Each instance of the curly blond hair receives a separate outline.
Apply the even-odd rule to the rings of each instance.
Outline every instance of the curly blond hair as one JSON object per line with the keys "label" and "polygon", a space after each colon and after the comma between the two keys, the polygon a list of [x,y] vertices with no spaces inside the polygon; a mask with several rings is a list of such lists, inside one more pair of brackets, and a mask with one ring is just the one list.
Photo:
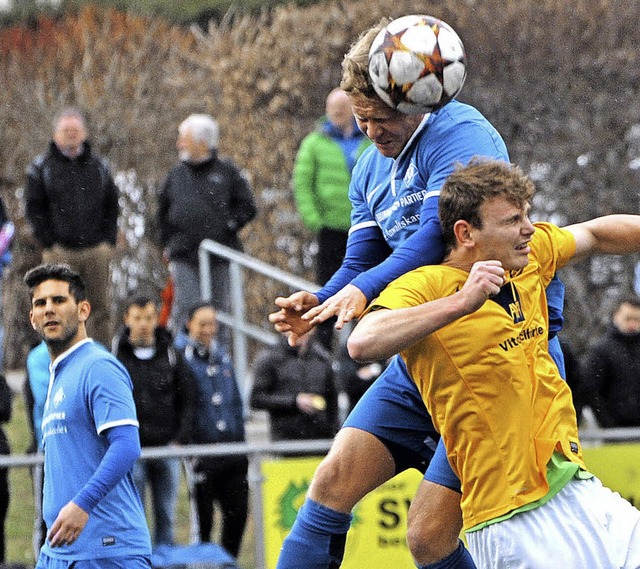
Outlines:
{"label": "curly blond hair", "polygon": [[369,58],[369,50],[377,34],[393,20],[385,17],[369,29],[362,33],[344,57],[342,64],[342,78],[340,86],[349,96],[360,95],[369,98],[377,98],[368,72]]}

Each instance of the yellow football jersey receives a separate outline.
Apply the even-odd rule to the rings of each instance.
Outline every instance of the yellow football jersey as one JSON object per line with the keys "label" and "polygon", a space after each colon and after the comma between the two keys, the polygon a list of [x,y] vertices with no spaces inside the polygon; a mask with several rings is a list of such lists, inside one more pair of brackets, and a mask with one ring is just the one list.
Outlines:
{"label": "yellow football jersey", "polygon": [[[545,223],[536,225],[527,267],[508,277],[499,294],[490,299],[477,311],[445,326],[402,353],[410,374],[418,386],[435,425],[443,437],[452,468],[461,480],[464,525],[467,529],[541,498],[547,493],[546,466],[554,450],[560,451],[570,460],[584,467],[571,393],[548,353],[548,319],[545,289],[558,268],[564,265],[575,252],[575,240],[570,232]],[[453,294],[462,287],[469,275],[465,271],[441,265],[423,267],[406,274],[390,284],[372,306],[394,309],[414,306]]]}

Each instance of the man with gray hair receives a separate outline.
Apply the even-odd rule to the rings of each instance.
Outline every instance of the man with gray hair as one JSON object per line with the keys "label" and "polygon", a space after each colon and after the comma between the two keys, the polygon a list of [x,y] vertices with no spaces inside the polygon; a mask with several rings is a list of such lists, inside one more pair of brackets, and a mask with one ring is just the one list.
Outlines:
{"label": "man with gray hair", "polygon": [[[190,305],[202,298],[199,279],[198,248],[201,241],[207,238],[238,250],[242,249],[238,233],[256,214],[256,208],[249,183],[239,168],[231,160],[218,156],[219,132],[218,123],[208,114],[192,114],[179,125],[177,143],[180,163],[171,169],[162,185],[159,198],[158,218],[164,258],[169,264],[169,270],[175,287],[170,319],[170,326],[176,334],[183,328]],[[221,311],[230,312],[228,262],[213,256],[211,268],[213,303]]]}

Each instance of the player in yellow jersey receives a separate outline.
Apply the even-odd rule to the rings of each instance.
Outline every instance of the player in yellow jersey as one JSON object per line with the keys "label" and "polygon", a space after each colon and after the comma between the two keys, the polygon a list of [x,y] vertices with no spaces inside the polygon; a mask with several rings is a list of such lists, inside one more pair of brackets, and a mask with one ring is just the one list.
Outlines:
{"label": "player in yellow jersey", "polygon": [[[527,214],[535,186],[519,168],[495,161],[477,161],[456,170],[443,185],[438,209],[447,253],[442,265],[419,268],[395,280],[372,304],[349,338],[349,352],[356,360],[377,360],[400,352],[443,439],[450,464],[461,480],[463,520],[470,550],[478,567],[531,568],[640,567],[640,512],[593,477],[584,464],[570,391],[547,352],[548,318],[544,289],[558,269],[573,260],[597,253],[624,254],[640,252],[640,215],[612,215],[561,228],[546,223],[532,224]],[[417,564],[421,567],[422,534],[438,506],[426,498],[431,483],[424,480],[410,510],[408,542]]]}

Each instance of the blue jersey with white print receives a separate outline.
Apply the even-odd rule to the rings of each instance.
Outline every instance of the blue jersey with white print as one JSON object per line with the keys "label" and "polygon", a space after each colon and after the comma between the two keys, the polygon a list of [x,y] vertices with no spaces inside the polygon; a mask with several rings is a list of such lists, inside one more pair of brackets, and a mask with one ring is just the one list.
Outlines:
{"label": "blue jersey with white print", "polygon": [[438,220],[437,202],[442,185],[457,163],[466,164],[474,155],[509,161],[507,149],[500,135],[481,113],[471,106],[453,100],[441,109],[426,116],[398,157],[394,159],[385,157],[373,146],[367,149],[360,158],[354,170],[349,195],[353,207],[350,233],[373,224],[379,226],[386,243],[395,250],[422,224]]}
{"label": "blue jersey with white print", "polygon": [[367,149],[359,159],[354,170],[349,192],[352,209],[351,225],[344,262],[341,267],[323,288],[315,294],[321,303],[350,283],[358,288],[370,302],[395,278],[420,266],[439,263],[442,259],[443,249],[438,214],[438,199],[442,185],[457,164],[467,164],[474,156],[509,161],[508,152],[500,135],[481,113],[472,107],[454,100],[436,112],[426,115],[397,158],[384,157],[373,145]]}
{"label": "blue jersey with white print", "polygon": [[[126,370],[116,358],[89,339],[76,344],[53,362],[42,426],[44,449],[44,474],[43,513],[47,528],[51,528],[61,508],[74,498],[98,469],[108,447],[104,432],[113,427],[128,425],[138,426],[132,391],[132,382]],[[130,472],[90,511],[87,524],[76,541],[70,545],[52,548],[46,542],[42,550],[51,557],[71,560],[94,559],[135,555],[150,555],[151,547],[145,515]]]}

